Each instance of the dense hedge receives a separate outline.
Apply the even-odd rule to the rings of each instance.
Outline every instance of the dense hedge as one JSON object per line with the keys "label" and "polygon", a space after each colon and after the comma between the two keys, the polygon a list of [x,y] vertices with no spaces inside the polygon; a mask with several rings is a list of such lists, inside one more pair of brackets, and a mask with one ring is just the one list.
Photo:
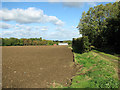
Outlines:
{"label": "dense hedge", "polygon": [[89,40],[87,36],[82,36],[84,37],[76,38],[77,39],[73,38],[72,45],[72,47],[75,52],[82,53],[90,51],[90,45]]}

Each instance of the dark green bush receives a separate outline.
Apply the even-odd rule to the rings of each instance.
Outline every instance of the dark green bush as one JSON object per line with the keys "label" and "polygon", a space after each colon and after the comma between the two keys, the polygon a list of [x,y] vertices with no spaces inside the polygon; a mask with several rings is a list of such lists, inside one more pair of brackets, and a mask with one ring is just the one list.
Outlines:
{"label": "dark green bush", "polygon": [[87,36],[85,36],[75,39],[73,37],[72,46],[74,51],[80,53],[82,53],[90,51],[90,45],[89,40]]}

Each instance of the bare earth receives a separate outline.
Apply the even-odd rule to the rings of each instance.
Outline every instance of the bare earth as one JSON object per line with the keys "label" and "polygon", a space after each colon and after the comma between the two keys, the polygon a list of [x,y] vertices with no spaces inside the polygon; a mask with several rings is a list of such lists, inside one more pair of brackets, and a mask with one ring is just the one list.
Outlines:
{"label": "bare earth", "polygon": [[50,82],[51,83],[54,83],[52,82],[59,83],[65,85],[66,85],[67,81],[67,79],[69,79],[72,77],[73,71],[72,67],[70,66],[73,62],[73,55],[71,49],[70,49],[65,46],[5,46],[3,47],[2,48],[2,87],[5,88],[46,88],[51,86]]}

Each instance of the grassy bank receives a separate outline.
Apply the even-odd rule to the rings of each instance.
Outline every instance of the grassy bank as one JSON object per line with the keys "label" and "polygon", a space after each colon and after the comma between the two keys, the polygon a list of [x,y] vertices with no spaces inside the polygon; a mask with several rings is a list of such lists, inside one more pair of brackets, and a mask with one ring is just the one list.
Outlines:
{"label": "grassy bank", "polygon": [[118,88],[119,84],[118,75],[118,63],[115,63],[110,60],[109,59],[104,57],[105,56],[116,60],[118,58],[113,56],[112,56],[108,54],[103,53],[101,53],[105,55],[103,56],[102,56],[98,53],[96,52],[98,51],[89,51],[91,52],[81,54],[75,53],[74,52],[75,58],[76,63],[78,63],[83,66],[77,73],[75,77],[72,80],[72,86],[71,84],[70,88]]}
{"label": "grassy bank", "polygon": [[107,58],[111,59],[112,61],[112,59],[118,61],[120,61],[120,59],[118,59],[118,56],[120,56],[119,54],[112,55],[112,54],[105,53],[97,50],[92,50],[95,52],[101,54],[101,55],[106,57]]}

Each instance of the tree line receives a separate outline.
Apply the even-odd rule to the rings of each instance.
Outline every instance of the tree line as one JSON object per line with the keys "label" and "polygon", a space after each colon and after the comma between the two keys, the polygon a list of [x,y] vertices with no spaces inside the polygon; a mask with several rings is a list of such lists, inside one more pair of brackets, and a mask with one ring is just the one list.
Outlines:
{"label": "tree line", "polygon": [[54,44],[58,45],[58,43],[63,42],[65,42],[69,44],[70,46],[72,43],[72,41],[68,40],[64,41],[52,40],[46,40],[41,38],[43,37],[37,38],[32,38],[26,39],[28,38],[21,38],[21,39],[10,37],[12,38],[1,38],[2,42],[2,44],[0,45],[5,46],[23,46],[34,45],[32,46],[37,45],[54,45]]}
{"label": "tree line", "polygon": [[[84,44],[89,46],[87,47],[90,47],[90,44],[92,45],[96,47],[97,48],[106,48],[113,49],[114,52],[120,53],[120,2],[117,2],[113,3],[109,3],[105,5],[102,4],[94,7],[93,8],[91,7],[86,13],[85,10],[82,14],[82,18],[81,18],[77,28],[78,28],[79,32],[80,32],[81,35],[82,33],[82,38],[78,38],[81,39],[85,37],[88,37],[88,42],[86,43],[90,43],[88,44]],[[81,43],[85,43],[85,41],[77,40],[74,39],[73,42],[73,47],[78,47],[75,45],[75,41],[77,44],[77,41],[81,41]],[[88,49],[87,51],[91,50],[90,49],[90,48],[87,48]],[[84,45],[84,49],[85,48],[83,51],[85,51],[85,49],[86,49]]]}

